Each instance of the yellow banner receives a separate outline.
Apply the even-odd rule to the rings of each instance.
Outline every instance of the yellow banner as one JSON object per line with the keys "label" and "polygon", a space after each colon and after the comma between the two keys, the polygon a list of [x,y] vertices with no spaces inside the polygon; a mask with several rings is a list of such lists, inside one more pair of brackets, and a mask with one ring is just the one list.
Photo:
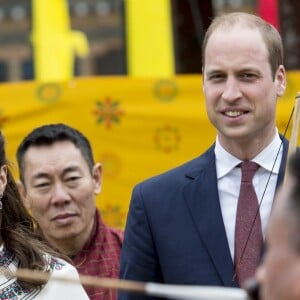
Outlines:
{"label": "yellow banner", "polygon": [[[103,185],[102,192],[97,199],[97,205],[101,210],[104,218],[108,224],[119,227],[124,226],[132,189],[135,184],[142,180],[176,166],[197,156],[215,141],[215,130],[209,122],[206,113],[201,83],[202,79],[200,75],[191,76],[177,76],[171,80],[149,79],[134,79],[126,77],[104,77],[78,78],[67,83],[51,83],[39,84],[35,82],[8,83],[0,85],[0,125],[6,138],[6,146],[8,157],[15,167],[14,172],[17,176],[15,153],[18,145],[24,136],[37,126],[47,123],[53,123],[62,122],[75,127],[84,133],[89,139],[93,148],[95,159],[103,164]],[[277,121],[279,131],[283,133],[293,106],[296,94],[299,90],[300,72],[288,72],[288,88],[285,96],[280,99],[278,104]]]}

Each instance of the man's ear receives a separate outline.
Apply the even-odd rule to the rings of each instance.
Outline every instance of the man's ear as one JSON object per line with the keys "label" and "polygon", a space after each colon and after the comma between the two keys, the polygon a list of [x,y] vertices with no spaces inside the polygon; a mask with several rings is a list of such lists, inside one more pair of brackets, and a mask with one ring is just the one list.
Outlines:
{"label": "man's ear", "polygon": [[99,194],[101,192],[102,184],[102,165],[100,163],[96,163],[93,168],[92,175],[95,186],[94,191],[95,194]]}
{"label": "man's ear", "polygon": [[31,208],[30,201],[27,199],[26,190],[23,183],[22,184],[21,180],[17,180],[19,181],[16,181],[16,183],[24,205],[27,209],[30,209]]}
{"label": "man's ear", "polygon": [[286,89],[286,73],[285,69],[283,65],[280,65],[277,70],[275,76],[275,80],[277,92],[277,96],[279,97],[283,95]]}

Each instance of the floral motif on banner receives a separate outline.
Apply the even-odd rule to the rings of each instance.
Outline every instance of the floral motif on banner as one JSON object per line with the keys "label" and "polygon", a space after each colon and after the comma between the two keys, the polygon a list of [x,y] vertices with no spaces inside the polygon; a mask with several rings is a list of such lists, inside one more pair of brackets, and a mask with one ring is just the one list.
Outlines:
{"label": "floral motif on banner", "polygon": [[173,127],[169,125],[164,126],[156,129],[154,135],[154,142],[157,149],[162,151],[166,153],[169,153],[178,149],[179,147],[179,143],[181,140],[181,136],[180,136],[178,128]]}
{"label": "floral motif on banner", "polygon": [[110,98],[107,98],[103,101],[99,101],[99,99],[96,103],[96,108],[94,111],[95,116],[96,115],[97,119],[97,123],[102,124],[104,124],[107,129],[111,128],[113,124],[117,124],[121,122],[121,118],[124,114],[124,112],[120,107],[120,102],[115,100],[111,100]]}

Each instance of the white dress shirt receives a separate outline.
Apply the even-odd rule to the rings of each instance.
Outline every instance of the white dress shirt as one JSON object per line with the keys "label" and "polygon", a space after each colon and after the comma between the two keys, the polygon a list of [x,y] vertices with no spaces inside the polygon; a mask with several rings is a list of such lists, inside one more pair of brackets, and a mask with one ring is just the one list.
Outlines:
{"label": "white dress shirt", "polygon": [[[234,244],[235,228],[237,204],[239,195],[241,180],[241,168],[237,167],[242,161],[229,153],[221,146],[217,137],[215,146],[216,164],[219,197],[222,214],[229,246],[232,258],[234,258]],[[265,237],[265,231],[271,210],[275,192],[278,174],[282,157],[282,143],[277,130],[277,132],[271,143],[255,157],[251,160],[260,165],[260,167],[253,177],[253,184],[260,204],[261,201],[260,212],[263,236]],[[269,178],[271,171],[272,173],[270,179]]]}

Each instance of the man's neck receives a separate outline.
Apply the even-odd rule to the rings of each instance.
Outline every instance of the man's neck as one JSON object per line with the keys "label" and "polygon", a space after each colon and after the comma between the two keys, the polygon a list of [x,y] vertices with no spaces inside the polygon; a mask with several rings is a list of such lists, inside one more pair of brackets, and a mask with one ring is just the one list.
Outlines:
{"label": "man's neck", "polygon": [[265,139],[253,137],[242,140],[235,140],[223,139],[220,135],[219,140],[219,141],[221,145],[225,150],[239,159],[243,161],[251,160],[270,144],[275,137],[276,134],[278,134],[275,128],[274,127],[274,132],[265,137]]}

